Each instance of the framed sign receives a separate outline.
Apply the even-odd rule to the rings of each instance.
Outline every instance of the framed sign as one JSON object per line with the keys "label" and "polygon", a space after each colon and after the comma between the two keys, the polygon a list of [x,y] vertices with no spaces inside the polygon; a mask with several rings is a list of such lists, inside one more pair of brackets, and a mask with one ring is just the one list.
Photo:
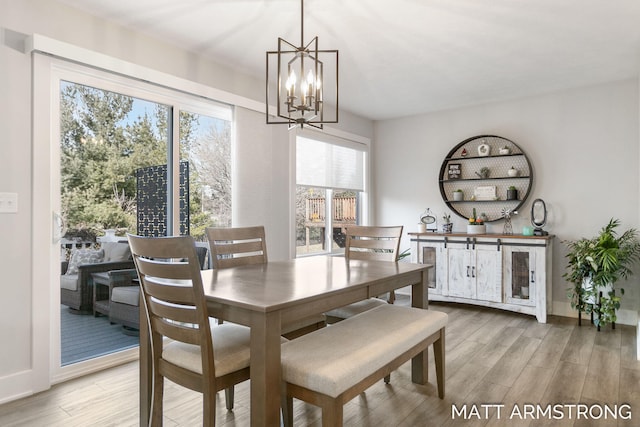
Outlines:
{"label": "framed sign", "polygon": [[496,200],[497,197],[496,186],[479,186],[475,188],[474,193],[475,199],[479,201]]}
{"label": "framed sign", "polygon": [[449,163],[448,166],[448,178],[449,180],[460,179],[461,177],[461,163]]}

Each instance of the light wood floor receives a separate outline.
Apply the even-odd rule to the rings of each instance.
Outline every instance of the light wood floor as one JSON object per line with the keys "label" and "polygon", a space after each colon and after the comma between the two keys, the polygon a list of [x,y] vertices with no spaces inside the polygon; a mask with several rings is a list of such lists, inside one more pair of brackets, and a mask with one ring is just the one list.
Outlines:
{"label": "light wood floor", "polygon": [[[446,398],[438,399],[434,384],[435,374],[431,356],[430,385],[418,386],[410,382],[410,363],[392,374],[390,386],[380,382],[345,405],[345,426],[539,426],[640,426],[640,362],[635,360],[635,328],[620,325],[614,330],[607,328],[598,333],[592,325],[577,327],[575,319],[551,317],[548,324],[539,324],[533,317],[477,307],[432,303],[431,308],[449,313],[449,322],[446,333]],[[49,391],[0,406],[0,426],[136,426],[138,422],[138,363],[131,363],[55,386]],[[542,413],[538,420],[509,418],[515,407],[524,414],[525,404],[538,405],[543,411],[547,404],[576,404],[587,404],[595,417],[602,406],[630,404],[631,420],[575,419],[575,409],[570,420],[567,408],[563,410],[563,419],[550,419]],[[167,382],[165,397],[165,426],[196,426],[201,424],[201,399],[199,395]],[[249,395],[248,382],[236,387],[236,406],[233,412],[225,411],[223,393],[218,394],[217,426],[249,426]],[[314,407],[297,402],[294,408],[296,426],[319,426],[320,412]],[[452,404],[459,411],[466,405],[472,419],[452,418]],[[479,413],[470,412],[473,405],[501,404],[500,419],[494,406],[488,410],[478,405]],[[628,416],[627,410],[617,414]]]}

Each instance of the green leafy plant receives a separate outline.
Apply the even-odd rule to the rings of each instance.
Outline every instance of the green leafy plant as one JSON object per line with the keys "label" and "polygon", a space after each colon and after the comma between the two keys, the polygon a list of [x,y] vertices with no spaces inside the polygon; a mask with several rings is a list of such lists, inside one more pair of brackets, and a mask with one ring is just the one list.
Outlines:
{"label": "green leafy plant", "polygon": [[398,261],[405,258],[411,256],[410,249],[406,249],[397,255],[399,256],[397,257]]}
{"label": "green leafy plant", "polygon": [[451,215],[448,213],[444,213],[442,216],[442,218],[444,222],[444,224],[449,224],[451,221]]}
{"label": "green leafy plant", "polygon": [[[569,251],[566,257],[568,261],[567,270],[563,276],[572,286],[567,291],[573,308],[583,312],[597,314],[593,321],[598,327],[617,320],[616,312],[620,307],[621,297],[615,293],[614,285],[621,279],[625,279],[632,274],[630,267],[640,257],[640,242],[637,236],[637,230],[632,228],[619,235],[616,230],[620,223],[618,219],[611,219],[608,224],[601,229],[598,235],[592,238],[583,238],[576,241],[565,241]],[[624,289],[619,287],[620,295],[624,295]]]}

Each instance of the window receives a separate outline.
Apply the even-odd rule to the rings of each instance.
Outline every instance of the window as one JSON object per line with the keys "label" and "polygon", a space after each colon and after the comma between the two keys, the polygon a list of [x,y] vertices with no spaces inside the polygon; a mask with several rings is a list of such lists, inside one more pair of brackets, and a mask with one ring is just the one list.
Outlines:
{"label": "window", "polygon": [[323,135],[316,138],[298,135],[296,141],[296,255],[338,252],[344,247],[344,227],[351,224],[361,224],[363,217],[367,147],[363,144],[348,141]]}
{"label": "window", "polygon": [[[94,239],[108,229],[116,229],[120,236],[127,232],[148,235],[189,234],[200,240],[206,240],[204,229],[209,226],[231,226],[231,107],[212,103],[185,104],[184,100],[161,97],[161,103],[129,95],[123,86],[114,91],[63,80],[60,85],[61,143],[61,190],[62,216],[68,227],[67,237]],[[179,146],[179,164],[171,161],[175,146]]]}

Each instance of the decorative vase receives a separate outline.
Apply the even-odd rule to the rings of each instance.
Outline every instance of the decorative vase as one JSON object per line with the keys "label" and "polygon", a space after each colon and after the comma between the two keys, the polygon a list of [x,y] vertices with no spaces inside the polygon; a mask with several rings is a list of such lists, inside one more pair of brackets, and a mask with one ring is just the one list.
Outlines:
{"label": "decorative vase", "polygon": [[510,154],[510,149],[507,147],[501,147],[499,150],[499,154],[502,155],[506,155]]}
{"label": "decorative vase", "polygon": [[447,224],[442,224],[442,232],[445,233],[452,233],[452,229],[453,223],[445,223]]}
{"label": "decorative vase", "polygon": [[118,238],[115,234],[116,230],[114,229],[104,229],[105,235],[98,238],[97,239],[100,243],[109,242],[117,242]]}
{"label": "decorative vase", "polygon": [[483,157],[489,156],[491,151],[491,147],[483,141],[478,147],[478,156]]}

